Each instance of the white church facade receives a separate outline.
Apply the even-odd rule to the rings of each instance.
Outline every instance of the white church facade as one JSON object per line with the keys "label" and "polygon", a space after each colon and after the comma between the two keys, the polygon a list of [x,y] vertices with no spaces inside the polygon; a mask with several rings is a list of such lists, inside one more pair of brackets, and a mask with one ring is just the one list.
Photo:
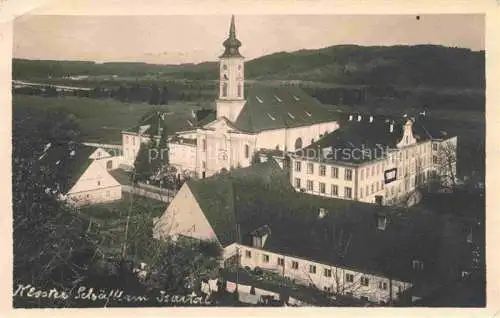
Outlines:
{"label": "white church facade", "polygon": [[[262,150],[276,150],[288,152],[303,148],[338,128],[337,122],[329,111],[321,103],[298,88],[272,87],[253,87],[245,92],[244,58],[239,51],[241,43],[236,37],[234,17],[232,17],[228,39],[223,43],[225,50],[220,57],[220,80],[219,95],[216,101],[216,115],[200,122],[190,122],[190,130],[179,132],[169,141],[169,163],[178,169],[194,172],[201,178],[210,176],[224,169],[229,170],[233,168],[249,166],[255,153]],[[144,132],[153,127],[144,125],[142,129],[122,132],[125,163],[132,166],[138,152],[140,143],[149,140]],[[156,133],[159,137],[161,128],[157,128]]]}

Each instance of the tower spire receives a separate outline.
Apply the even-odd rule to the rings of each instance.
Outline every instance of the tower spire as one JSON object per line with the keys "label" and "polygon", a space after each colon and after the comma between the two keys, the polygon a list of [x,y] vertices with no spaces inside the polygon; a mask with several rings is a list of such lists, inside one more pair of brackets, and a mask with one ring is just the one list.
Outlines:
{"label": "tower spire", "polygon": [[236,38],[235,25],[234,15],[232,15],[231,20],[229,35],[230,38]]}
{"label": "tower spire", "polygon": [[241,46],[241,42],[236,38],[236,34],[235,21],[234,15],[232,15],[231,20],[228,38],[223,42],[223,46],[225,47],[225,51],[221,57],[242,57],[240,53],[239,52],[239,47]]}

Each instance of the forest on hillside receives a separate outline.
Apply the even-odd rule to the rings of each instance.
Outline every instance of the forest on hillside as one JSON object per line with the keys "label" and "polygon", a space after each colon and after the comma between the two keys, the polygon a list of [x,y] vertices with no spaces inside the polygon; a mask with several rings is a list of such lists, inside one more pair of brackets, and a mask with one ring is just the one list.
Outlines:
{"label": "forest on hillside", "polygon": [[[311,81],[349,85],[368,85],[408,87],[422,86],[429,87],[449,87],[485,89],[485,52],[466,49],[431,45],[401,46],[374,46],[368,47],[352,45],[338,45],[320,49],[276,53],[251,60],[246,63],[246,79]],[[50,78],[77,75],[130,77],[149,77],[158,79],[213,80],[218,79],[218,62],[207,62],[196,64],[162,65],[124,62],[98,63],[86,61],[42,61],[13,59],[13,79]]]}

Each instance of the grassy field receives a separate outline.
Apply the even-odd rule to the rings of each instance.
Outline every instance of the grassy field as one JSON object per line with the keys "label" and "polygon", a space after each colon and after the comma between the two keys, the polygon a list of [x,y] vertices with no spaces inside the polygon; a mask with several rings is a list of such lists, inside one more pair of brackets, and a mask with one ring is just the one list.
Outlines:
{"label": "grassy field", "polygon": [[90,221],[89,230],[94,233],[98,233],[99,245],[100,251],[108,257],[114,256],[120,254],[124,241],[127,218],[130,214],[128,238],[129,242],[134,240],[137,236],[139,231],[143,231],[148,232],[152,230],[153,218],[161,216],[165,211],[166,207],[166,203],[143,197],[131,195],[127,193],[123,193],[122,199],[118,201],[110,203],[90,206],[81,208],[79,214]]}
{"label": "grassy field", "polygon": [[146,103],[141,104],[137,103],[124,103],[110,99],[93,99],[73,97],[64,97],[48,98],[36,96],[20,95],[13,95],[13,108],[24,107],[29,107],[49,109],[53,110],[62,109],[74,114],[81,128],[84,139],[87,141],[107,143],[121,143],[121,139],[120,132],[137,124],[139,120],[146,112],[154,110],[161,110],[170,113],[167,117],[167,125],[171,132],[186,128],[188,124],[186,121],[191,115],[191,110],[202,108],[195,103],[181,102],[174,102],[168,105],[150,105]]}

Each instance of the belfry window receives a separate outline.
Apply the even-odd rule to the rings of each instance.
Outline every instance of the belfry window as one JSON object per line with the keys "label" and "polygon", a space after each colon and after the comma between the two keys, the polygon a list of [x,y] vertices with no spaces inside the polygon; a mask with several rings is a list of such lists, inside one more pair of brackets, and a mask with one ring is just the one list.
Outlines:
{"label": "belfry window", "polygon": [[225,97],[227,96],[228,87],[227,83],[223,83],[222,88],[222,96]]}

